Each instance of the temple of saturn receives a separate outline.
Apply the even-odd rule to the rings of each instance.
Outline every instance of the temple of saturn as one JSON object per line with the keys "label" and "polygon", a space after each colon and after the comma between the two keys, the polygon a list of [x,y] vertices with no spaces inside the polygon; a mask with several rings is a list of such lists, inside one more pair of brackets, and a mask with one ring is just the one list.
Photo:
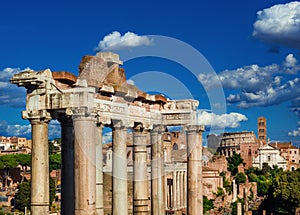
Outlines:
{"label": "temple of saturn", "polygon": [[[102,131],[104,126],[112,128],[112,166],[111,170],[112,198],[111,206],[113,215],[127,215],[129,210],[128,201],[128,174],[127,167],[126,142],[128,131],[131,130],[133,135],[133,191],[132,195],[133,201],[132,214],[148,214],[159,215],[166,214],[166,206],[168,199],[165,194],[167,185],[165,178],[165,171],[162,138],[167,126],[182,126],[186,134],[187,164],[183,171],[174,172],[173,185],[174,202],[178,207],[180,202],[186,205],[186,214],[193,215],[202,215],[202,171],[201,162],[203,126],[198,125],[196,110],[199,102],[195,100],[171,100],[162,95],[151,95],[126,82],[125,73],[118,55],[110,52],[101,52],[93,56],[84,56],[79,66],[79,76],[64,71],[52,72],[48,69],[40,71],[25,71],[14,75],[11,79],[11,83],[27,88],[26,109],[22,113],[22,118],[30,120],[32,131],[31,205],[31,215],[38,215],[49,214],[49,188],[48,123],[53,119],[59,120],[61,127],[62,148],[61,185],[61,214],[70,215],[104,215],[103,202],[103,169],[102,146]],[[147,166],[146,147],[151,148],[151,165]]]}

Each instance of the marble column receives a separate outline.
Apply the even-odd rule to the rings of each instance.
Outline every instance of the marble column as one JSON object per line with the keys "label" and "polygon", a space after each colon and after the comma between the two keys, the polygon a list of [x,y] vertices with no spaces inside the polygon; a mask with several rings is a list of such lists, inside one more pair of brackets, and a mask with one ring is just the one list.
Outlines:
{"label": "marble column", "polygon": [[78,116],[74,116],[73,119],[75,138],[74,150],[75,154],[74,155],[75,160],[74,164],[75,168],[74,175],[75,173],[75,215],[95,215],[96,211],[96,161],[95,138],[95,118],[92,116],[87,116],[85,114]]}
{"label": "marble column", "polygon": [[247,188],[248,183],[246,181],[246,187],[244,189],[244,197],[243,195],[244,201],[244,215],[248,215],[248,186]]}
{"label": "marble column", "polygon": [[152,156],[151,161],[151,196],[152,215],[158,215],[165,214],[165,181],[164,158],[164,153],[162,136],[164,132],[164,127],[159,125],[154,125],[154,126],[151,132],[151,152]]}
{"label": "marble column", "polygon": [[102,135],[103,125],[101,124],[97,124],[96,129],[96,214],[99,215],[104,215],[103,190],[103,161],[102,142]]}
{"label": "marble column", "polygon": [[61,215],[73,215],[75,210],[75,201],[74,168],[74,131],[73,122],[71,117],[64,116],[59,118],[61,125],[61,136],[62,140],[61,147]]}
{"label": "marble column", "polygon": [[30,120],[32,128],[32,149],[31,184],[31,214],[34,215],[49,214],[49,165],[48,142],[48,122],[51,120],[42,118],[40,119],[34,119]]}
{"label": "marble column", "polygon": [[149,208],[148,190],[149,188],[148,184],[147,171],[147,146],[146,137],[147,133],[141,125],[137,125],[139,126],[134,127],[133,132],[133,214],[138,215],[147,215],[150,213]]}
{"label": "marble column", "polygon": [[235,202],[237,199],[237,186],[234,178],[232,181],[233,186],[232,184],[233,188],[233,195],[232,202]]}
{"label": "marble column", "polygon": [[187,163],[187,177],[188,183],[187,190],[187,214],[192,215],[203,215],[202,196],[202,184],[199,184],[200,181],[199,177],[202,177],[201,171],[199,175],[199,172],[201,164],[201,159],[199,155],[199,147],[202,143],[200,138],[200,134],[202,130],[201,126],[194,125],[190,125],[186,127],[187,137],[187,156],[188,154]]}
{"label": "marble column", "polygon": [[170,195],[169,190],[168,180],[166,176],[164,182],[165,180],[165,192],[164,190],[165,194],[165,210],[169,209],[168,208]]}
{"label": "marble column", "polygon": [[113,150],[112,173],[113,174],[112,181],[112,193],[112,207],[113,215],[128,215],[128,200],[127,169],[127,147],[126,143],[127,135],[127,127],[122,124],[121,120],[113,124],[112,132],[113,144]]}
{"label": "marble column", "polygon": [[177,182],[176,175],[176,171],[174,168],[173,175],[173,191],[172,189],[173,197],[173,202],[172,206],[173,210],[176,210],[177,208],[176,201],[177,203],[177,197],[178,199],[176,190],[177,188]]}
{"label": "marble column", "polygon": [[177,171],[176,182],[176,194],[177,196],[176,201],[177,209],[180,209],[180,201],[181,197],[180,190],[180,171]]}
{"label": "marble column", "polygon": [[238,202],[237,205],[237,215],[242,215],[242,206],[241,202]]}
{"label": "marble column", "polygon": [[198,144],[196,145],[198,156],[199,162],[200,164],[198,166],[198,176],[197,180],[198,186],[199,194],[197,198],[198,199],[198,203],[200,210],[199,209],[199,214],[203,214],[203,185],[202,180],[203,182],[202,173],[202,131],[201,126],[198,131],[199,137]]}
{"label": "marble column", "polygon": [[184,181],[183,183],[184,187],[183,196],[184,200],[183,198],[184,202],[184,208],[188,207],[187,206],[187,173],[188,172],[184,171],[184,175],[183,179]]}
{"label": "marble column", "polygon": [[180,208],[184,208],[184,173],[182,170],[180,173]]}

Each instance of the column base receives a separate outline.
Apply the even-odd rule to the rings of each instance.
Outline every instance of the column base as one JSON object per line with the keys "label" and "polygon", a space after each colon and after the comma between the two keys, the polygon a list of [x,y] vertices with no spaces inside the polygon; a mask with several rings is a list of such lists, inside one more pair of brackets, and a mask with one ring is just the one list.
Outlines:
{"label": "column base", "polygon": [[75,210],[75,215],[96,215],[96,214],[95,210]]}
{"label": "column base", "polygon": [[34,215],[38,215],[45,214],[45,215],[49,214],[49,203],[31,203],[31,214]]}
{"label": "column base", "polygon": [[133,214],[140,215],[140,214],[142,215],[146,215],[150,214],[149,208],[148,204],[149,206],[149,200],[147,199],[139,199],[137,200],[133,200],[134,202],[133,201],[134,206],[133,207],[133,212],[134,210]]}

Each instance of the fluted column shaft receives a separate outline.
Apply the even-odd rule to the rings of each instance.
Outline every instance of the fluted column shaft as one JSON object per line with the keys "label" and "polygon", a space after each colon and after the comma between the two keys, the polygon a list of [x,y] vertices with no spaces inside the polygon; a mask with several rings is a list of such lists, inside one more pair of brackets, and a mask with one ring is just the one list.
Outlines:
{"label": "fluted column shaft", "polygon": [[198,198],[198,203],[200,210],[199,209],[199,214],[203,214],[203,187],[202,166],[202,133],[201,126],[198,131],[199,137],[198,144],[196,145],[198,154],[198,158],[200,163],[198,166],[198,177],[197,182],[198,180],[198,186],[199,194],[197,198]]}
{"label": "fluted column shaft", "polygon": [[95,139],[95,119],[91,116],[92,117],[84,116],[75,116],[73,120],[74,125],[75,139],[74,152],[75,164],[75,215],[95,215],[96,211],[96,162]]}
{"label": "fluted column shaft", "polygon": [[179,209],[180,209],[180,200],[181,196],[180,191],[180,171],[177,171],[176,174],[176,197],[177,195],[176,202],[176,208]]}
{"label": "fluted column shaft", "polygon": [[183,185],[184,183],[184,190],[183,192],[184,196],[183,194],[184,202],[184,208],[188,207],[187,206],[187,173],[185,170],[184,175],[184,180]]}
{"label": "fluted column shaft", "polygon": [[151,132],[151,156],[152,154],[151,163],[151,189],[151,197],[152,205],[151,203],[152,208],[151,213],[153,215],[158,215],[165,214],[165,179],[164,160],[164,156],[163,143],[162,136],[164,131],[164,127],[159,125],[158,126],[154,126],[153,130]]}
{"label": "fluted column shaft", "polygon": [[112,172],[113,176],[112,181],[113,187],[112,203],[113,201],[112,207],[113,215],[128,215],[128,202],[127,169],[127,147],[126,142],[127,132],[127,128],[120,123],[113,124],[113,129],[112,133],[113,137],[113,155]]}
{"label": "fluted column shaft", "polygon": [[103,195],[103,162],[102,143],[102,134],[103,126],[104,125],[98,124],[96,128],[96,214],[99,215],[104,215]]}
{"label": "fluted column shaft", "polygon": [[48,142],[48,120],[39,119],[31,120],[32,132],[32,149],[31,184],[31,214],[34,215],[49,214],[49,165]]}
{"label": "fluted column shaft", "polygon": [[202,196],[202,186],[200,177],[202,177],[199,166],[201,166],[201,158],[199,154],[199,148],[201,148],[202,143],[200,138],[200,134],[202,130],[201,126],[192,125],[186,127],[187,137],[187,152],[188,156],[187,169],[188,190],[187,201],[187,214],[192,215],[203,215]]}
{"label": "fluted column shaft", "polygon": [[147,215],[150,213],[149,210],[148,187],[147,172],[147,151],[146,144],[147,146],[146,137],[146,131],[142,127],[138,126],[133,129],[133,186],[133,213],[136,215]]}
{"label": "fluted column shaft", "polygon": [[173,173],[173,191],[172,189],[173,193],[173,203],[172,207],[174,211],[175,210],[177,209],[177,203],[176,205],[177,200],[178,196],[177,198],[177,193],[176,191],[177,187],[176,170],[174,170]]}
{"label": "fluted column shaft", "polygon": [[61,202],[61,215],[73,215],[75,210],[75,196],[74,173],[74,130],[72,118],[67,117],[63,117],[59,119],[61,126],[61,136],[62,140],[61,149]]}
{"label": "fluted column shaft", "polygon": [[180,208],[184,208],[184,181],[183,176],[184,178],[184,173],[182,170],[180,173]]}

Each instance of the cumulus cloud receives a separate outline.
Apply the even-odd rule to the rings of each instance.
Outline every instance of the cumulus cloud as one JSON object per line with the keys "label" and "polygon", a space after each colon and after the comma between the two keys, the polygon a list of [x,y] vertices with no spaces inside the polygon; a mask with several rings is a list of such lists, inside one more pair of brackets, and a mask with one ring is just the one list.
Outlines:
{"label": "cumulus cloud", "polygon": [[296,129],[298,130],[294,130],[290,132],[288,132],[288,136],[290,136],[295,137],[300,136],[300,128]]}
{"label": "cumulus cloud", "polygon": [[300,91],[300,78],[296,78],[288,81],[282,85],[278,86],[268,86],[265,88],[256,92],[243,92],[242,91],[240,95],[231,95],[227,97],[227,101],[233,103],[241,102],[238,105],[239,107],[246,108],[258,106],[268,106],[280,104],[284,102],[289,101],[294,99],[299,95]]}
{"label": "cumulus cloud", "polygon": [[61,136],[61,128],[60,123],[56,120],[51,120],[48,127],[48,133],[49,139],[60,138]]}
{"label": "cumulus cloud", "polygon": [[238,113],[220,114],[220,115],[206,111],[198,111],[198,120],[199,124],[205,125],[207,127],[212,127],[216,129],[231,128],[235,128],[239,127],[241,122],[243,121],[247,121],[248,119],[245,115]]}
{"label": "cumulus cloud", "polygon": [[20,88],[15,85],[11,84],[10,83],[9,81],[11,77],[15,74],[26,70],[31,70],[28,68],[22,70],[19,68],[6,68],[1,71],[0,72],[0,104],[3,105],[13,107],[24,107],[26,101],[25,96],[26,98],[26,92],[25,88]]}
{"label": "cumulus cloud", "polygon": [[209,89],[213,88],[217,85],[220,80],[224,88],[231,89],[243,89],[247,91],[254,91],[264,88],[264,83],[268,83],[272,82],[272,74],[280,70],[280,66],[275,64],[268,66],[264,67],[260,67],[256,65],[247,66],[233,70],[226,70],[218,74],[218,77],[214,77],[214,75],[209,73],[205,74],[199,74],[198,79],[205,87]]}
{"label": "cumulus cloud", "polygon": [[8,135],[13,136],[21,136],[19,137],[24,136],[29,137],[31,133],[31,125],[22,125],[17,124],[13,125],[7,125],[6,132]]}
{"label": "cumulus cloud", "polygon": [[225,89],[229,90],[229,94],[226,99],[230,103],[236,103],[239,107],[246,108],[257,106],[265,106],[276,105],[286,101],[293,100],[298,97],[300,84],[299,82],[299,78],[287,79],[287,77],[297,74],[300,69],[296,59],[293,54],[288,54],[282,65],[274,64],[262,67],[255,64],[254,65],[246,66],[232,70],[226,70],[218,74],[218,77],[214,77],[210,74],[200,74],[198,77],[199,81],[209,89],[214,88],[217,84],[220,81]]}
{"label": "cumulus cloud", "polygon": [[257,12],[257,18],[254,24],[254,29],[252,35],[256,38],[268,43],[279,44],[300,49],[300,2],[295,1],[284,4],[275,5],[271,7]]}
{"label": "cumulus cloud", "polygon": [[116,31],[115,31],[107,35],[99,42],[97,47],[94,49],[95,51],[110,50],[117,50],[129,48],[132,48],[140,46],[147,46],[151,45],[152,41],[146,36],[140,36],[134,33],[130,32],[128,32],[123,35],[122,36],[120,32]]}
{"label": "cumulus cloud", "polygon": [[284,65],[287,67],[295,67],[297,62],[297,59],[292,55],[294,54],[291,54],[287,55],[285,60]]}
{"label": "cumulus cloud", "polygon": [[[27,139],[31,139],[31,125],[29,124],[24,125],[16,124],[9,124],[5,121],[4,120],[0,120],[0,131],[1,131],[0,135],[3,136],[9,136],[26,137]],[[48,127],[48,133],[49,139],[60,138],[61,136],[61,130],[59,122],[55,120],[51,120]]]}

